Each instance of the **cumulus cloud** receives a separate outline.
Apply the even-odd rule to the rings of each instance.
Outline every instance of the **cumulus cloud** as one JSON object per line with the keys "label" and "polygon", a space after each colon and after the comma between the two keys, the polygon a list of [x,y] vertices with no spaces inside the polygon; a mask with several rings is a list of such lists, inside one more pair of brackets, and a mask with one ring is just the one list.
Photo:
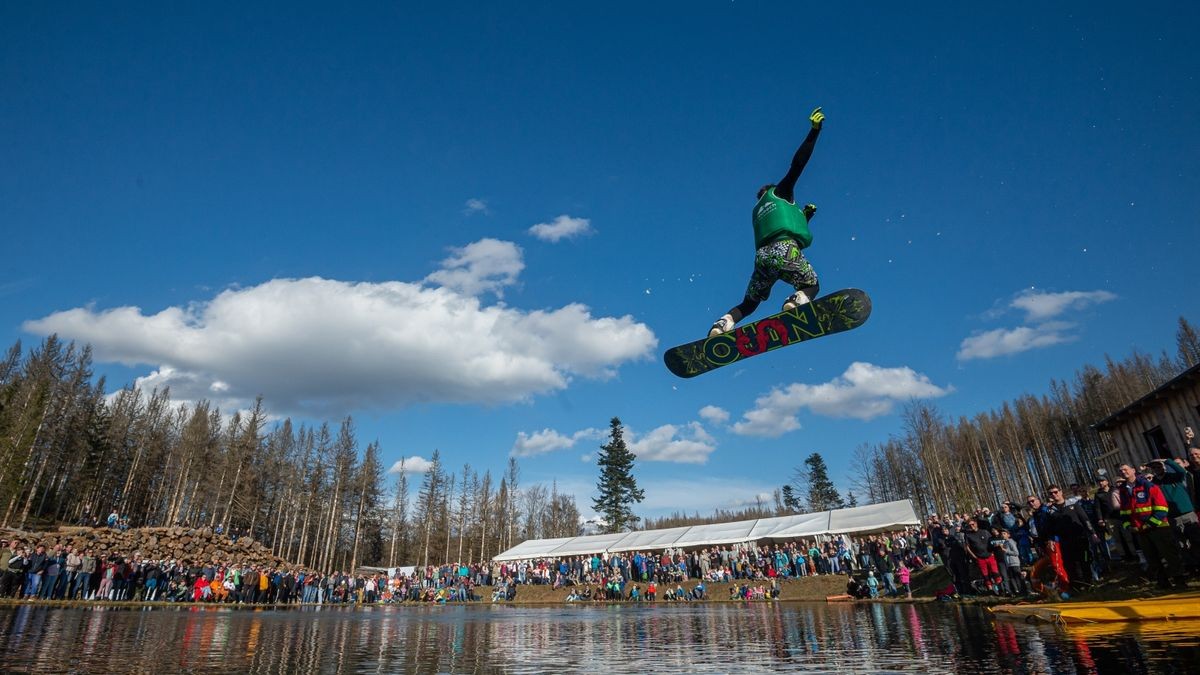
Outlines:
{"label": "cumulus cloud", "polygon": [[776,388],[756,399],[754,408],[746,412],[732,428],[735,433],[749,436],[776,437],[802,428],[797,416],[802,409],[824,416],[861,419],[865,420],[891,413],[896,403],[915,398],[933,398],[947,395],[953,388],[934,385],[928,377],[907,367],[884,368],[870,363],[855,362],[840,376],[826,383],[815,385],[798,383]]}
{"label": "cumulus cloud", "polygon": [[401,282],[359,283],[316,278],[273,280],[255,286],[225,290],[210,300],[150,313],[131,306],[102,310],[88,306],[57,312],[22,325],[27,332],[44,335],[52,333],[93,346],[96,361],[155,367],[138,385],[170,387],[173,400],[209,399],[228,409],[245,408],[260,393],[278,412],[330,417],[356,409],[391,409],[415,403],[503,404],[565,389],[575,377],[610,378],[624,362],[650,357],[658,342],[651,330],[631,317],[595,317],[581,304],[534,311],[485,304],[460,288]]}
{"label": "cumulus cloud", "polygon": [[563,239],[574,238],[592,233],[590,220],[582,218],[575,218],[564,214],[559,216],[549,223],[541,223],[531,226],[528,231],[532,235],[541,240],[556,243]]}
{"label": "cumulus cloud", "polygon": [[427,276],[426,281],[469,296],[478,296],[489,291],[502,298],[504,288],[513,285],[524,268],[522,251],[516,244],[507,241],[485,238],[461,248],[454,248],[451,256],[442,261],[442,268]]}
{"label": "cumulus cloud", "polygon": [[[694,464],[705,464],[716,447],[716,441],[704,428],[701,423],[694,421],[682,426],[664,424],[643,435],[627,425],[624,429],[624,438],[627,446],[640,460]],[[568,436],[548,428],[532,434],[519,433],[512,453],[516,456],[529,456],[576,446],[577,442],[584,439],[607,442],[609,431],[589,428]],[[596,460],[597,452],[590,452],[580,456],[580,461],[590,463]]]}
{"label": "cumulus cloud", "polygon": [[722,408],[712,405],[707,405],[699,411],[699,416],[704,420],[710,423],[717,424],[722,424],[728,421],[730,417],[730,413]]}
{"label": "cumulus cloud", "polygon": [[1114,300],[1118,296],[1108,291],[1098,290],[1096,291],[1077,291],[1053,293],[1028,291],[1020,294],[1011,301],[1010,306],[1025,312],[1027,322],[1043,321],[1060,315],[1068,310],[1080,310],[1092,305]]}
{"label": "cumulus cloud", "polygon": [[547,428],[530,434],[525,432],[519,432],[510,453],[514,457],[525,457],[534,456],[573,447],[582,439],[598,439],[603,437],[603,431],[593,428],[584,429],[568,436],[551,429]]}
{"label": "cumulus cloud", "polygon": [[388,470],[388,474],[398,474],[402,472],[409,474],[423,474],[429,471],[432,466],[431,462],[419,456],[412,456],[396,461]]}
{"label": "cumulus cloud", "polygon": [[967,337],[963,341],[957,354],[959,360],[964,360],[991,358],[1074,341],[1076,337],[1066,333],[1074,325],[1063,322],[1050,322],[1037,326],[1024,326],[1010,329],[1000,328]]}
{"label": "cumulus cloud", "polygon": [[663,425],[643,435],[628,432],[627,444],[629,448],[640,460],[698,464],[705,464],[716,447],[715,441],[699,422],[692,422],[682,427],[670,424]]}
{"label": "cumulus cloud", "polygon": [[488,215],[490,212],[487,204],[485,200],[475,198],[471,198],[466,201],[463,212],[467,216],[478,214]]}
{"label": "cumulus cloud", "polygon": [[[998,357],[1069,342],[1079,339],[1071,331],[1076,327],[1073,323],[1050,320],[1070,311],[1079,311],[1089,306],[1114,300],[1118,297],[1107,290],[1057,292],[1026,291],[1018,294],[1007,304],[1007,309],[1015,309],[1025,313],[1024,326],[994,329],[973,334],[962,341],[956,357],[961,361]],[[988,311],[985,315],[991,319],[1004,311]]]}

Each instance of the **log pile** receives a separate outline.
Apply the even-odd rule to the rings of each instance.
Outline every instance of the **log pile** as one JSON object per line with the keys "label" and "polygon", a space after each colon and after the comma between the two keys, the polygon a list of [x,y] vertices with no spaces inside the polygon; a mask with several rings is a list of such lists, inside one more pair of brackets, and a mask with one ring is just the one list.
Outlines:
{"label": "log pile", "polygon": [[54,531],[44,532],[0,531],[5,541],[15,537],[30,546],[43,544],[50,550],[59,543],[65,547],[77,547],[82,551],[90,547],[96,554],[117,554],[129,557],[136,555],[146,560],[176,560],[199,564],[211,562],[257,565],[289,568],[293,566],[274,554],[272,550],[249,537],[240,537],[235,541],[224,535],[215,533],[211,528],[175,527],[132,528],[124,531],[109,528],[61,527]]}

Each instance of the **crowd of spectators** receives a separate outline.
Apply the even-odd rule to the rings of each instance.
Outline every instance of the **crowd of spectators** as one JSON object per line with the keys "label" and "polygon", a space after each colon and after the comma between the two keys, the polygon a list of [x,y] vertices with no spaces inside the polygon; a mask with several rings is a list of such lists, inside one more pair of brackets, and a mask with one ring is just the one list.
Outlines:
{"label": "crowd of spectators", "polygon": [[[1187,457],[1155,459],[1137,466],[1127,463],[1117,466],[1113,477],[1104,471],[1092,484],[1049,485],[1045,490],[1026,495],[1021,501],[1004,501],[994,510],[983,507],[970,514],[930,515],[925,530],[938,560],[945,563],[955,583],[952,592],[967,594],[986,593],[1016,595],[1037,591],[1067,596],[1084,592],[1121,567],[1140,572],[1161,588],[1183,588],[1200,570],[1200,526],[1195,509],[1200,503],[1200,449],[1190,446]],[[1191,446],[1195,443],[1190,427],[1184,434]]]}
{"label": "crowd of spectators", "polygon": [[[729,598],[750,600],[779,598],[781,581],[819,575],[848,575],[852,593],[862,597],[911,596],[910,574],[928,564],[933,549],[923,528],[910,527],[887,533],[856,537],[845,535],[766,544],[752,543],[709,547],[688,551],[604,553],[503,563],[494,572],[512,589],[524,583],[572,588],[567,601],[596,600],[653,601],[659,599],[659,588],[670,589],[660,599],[689,601],[708,598],[706,583],[730,583]],[[507,596],[496,592],[495,600]],[[685,591],[684,581],[693,587]]]}
{"label": "crowd of spectators", "polygon": [[[880,578],[879,595],[904,593],[909,568],[925,566],[927,543],[916,529],[865,537],[842,536],[825,541],[805,540],[767,545],[748,544],[705,548],[691,551],[635,552],[483,564],[450,564],[354,574],[339,572],[328,574],[247,564],[146,559],[139,555],[56,546],[28,545],[16,539],[5,543],[0,560],[0,597],[49,600],[202,602],[255,604],[417,602],[459,602],[484,600],[477,588],[492,587],[491,601],[514,600],[521,586],[539,585],[568,589],[569,601],[689,601],[707,599],[706,583],[730,583],[731,597],[766,599],[779,596],[779,580],[811,576],[860,572]],[[893,581],[895,572],[904,576],[899,585]]]}

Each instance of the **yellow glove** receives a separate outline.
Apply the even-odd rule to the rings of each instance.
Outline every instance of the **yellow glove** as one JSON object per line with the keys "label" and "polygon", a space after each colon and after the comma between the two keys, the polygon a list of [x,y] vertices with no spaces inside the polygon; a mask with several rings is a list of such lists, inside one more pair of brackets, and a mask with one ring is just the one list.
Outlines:
{"label": "yellow glove", "polygon": [[816,107],[810,115],[810,120],[814,129],[820,129],[825,118],[824,114],[822,111],[821,107]]}

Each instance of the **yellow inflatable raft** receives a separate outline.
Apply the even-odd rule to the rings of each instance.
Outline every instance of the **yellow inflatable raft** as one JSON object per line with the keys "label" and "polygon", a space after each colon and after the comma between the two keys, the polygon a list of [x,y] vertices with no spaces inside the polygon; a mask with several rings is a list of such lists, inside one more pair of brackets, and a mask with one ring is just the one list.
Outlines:
{"label": "yellow inflatable raft", "polygon": [[999,617],[1040,622],[1076,624],[1083,623],[1200,619],[1200,593],[1184,593],[1143,599],[1097,602],[1074,602],[1039,604],[1005,605],[994,607],[990,610]]}

